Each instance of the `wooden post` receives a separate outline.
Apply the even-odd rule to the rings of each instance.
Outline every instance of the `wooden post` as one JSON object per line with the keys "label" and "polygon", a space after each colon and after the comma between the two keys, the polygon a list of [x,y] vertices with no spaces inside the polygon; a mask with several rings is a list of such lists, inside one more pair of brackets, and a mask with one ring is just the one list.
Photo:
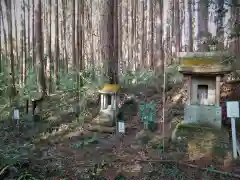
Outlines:
{"label": "wooden post", "polygon": [[190,75],[188,75],[187,86],[187,94],[188,98],[187,101],[187,105],[190,105],[191,103],[191,99],[192,91],[191,93],[192,89],[191,86],[192,88],[192,76]]}
{"label": "wooden post", "polygon": [[220,79],[221,79],[219,75],[217,76],[216,77],[216,89],[215,100],[215,104],[219,106],[220,104]]}

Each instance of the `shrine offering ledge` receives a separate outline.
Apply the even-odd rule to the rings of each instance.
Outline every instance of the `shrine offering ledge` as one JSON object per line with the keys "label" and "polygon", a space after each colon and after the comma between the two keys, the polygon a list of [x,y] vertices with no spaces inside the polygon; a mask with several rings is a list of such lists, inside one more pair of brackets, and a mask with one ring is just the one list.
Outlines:
{"label": "shrine offering ledge", "polygon": [[177,56],[178,56],[179,60],[180,58],[181,65],[185,66],[189,66],[206,65],[211,65],[222,64],[226,65],[227,62],[223,60],[225,60],[225,59],[231,55],[227,52],[217,51],[213,52],[179,52]]}
{"label": "shrine offering ledge", "polygon": [[229,65],[218,65],[214,64],[216,65],[206,65],[190,66],[181,65],[178,67],[178,71],[181,73],[186,74],[200,74],[217,75],[223,75],[231,72],[232,70],[231,66]]}

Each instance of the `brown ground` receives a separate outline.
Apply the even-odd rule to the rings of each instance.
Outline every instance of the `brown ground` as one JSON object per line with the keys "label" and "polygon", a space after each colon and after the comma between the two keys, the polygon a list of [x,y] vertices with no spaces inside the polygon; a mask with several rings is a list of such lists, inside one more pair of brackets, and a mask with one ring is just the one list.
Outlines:
{"label": "brown ground", "polygon": [[[158,126],[165,128],[164,136],[161,128],[155,133],[149,133],[152,139],[156,139],[153,144],[147,142],[139,138],[139,134],[143,133],[143,125],[141,124],[139,115],[128,117],[126,134],[122,137],[115,134],[111,134],[97,133],[98,143],[90,143],[81,147],[82,140],[87,137],[93,137],[93,133],[87,130],[87,125],[90,121],[97,113],[97,107],[93,105],[83,125],[70,132],[60,132],[50,138],[36,142],[41,149],[39,161],[36,161],[40,171],[45,173],[48,177],[53,176],[49,179],[59,179],[64,176],[68,180],[84,179],[83,175],[87,176],[92,175],[89,179],[94,179],[93,176],[97,174],[104,176],[109,180],[113,180],[116,175],[121,173],[128,177],[130,180],[132,176],[136,179],[143,179],[143,177],[150,179],[179,179],[182,175],[182,179],[203,179],[207,171],[199,168],[206,168],[210,166],[229,172],[234,170],[234,173],[239,174],[238,177],[232,178],[218,174],[211,174],[211,179],[240,179],[239,165],[230,162],[230,158],[223,161],[217,161],[213,157],[203,156],[190,161],[188,155],[182,151],[183,147],[176,147],[173,143],[168,140],[175,125],[169,122],[174,118],[179,120],[183,115],[183,108],[185,89],[178,85],[168,92],[167,98],[165,123]],[[148,102],[153,102],[157,103],[159,108],[158,115],[160,121],[162,116],[162,102],[161,95],[148,88],[148,92],[145,93]],[[69,114],[63,113],[58,118],[58,123],[68,125],[74,122],[75,117]],[[159,147],[164,140],[164,152],[161,152]],[[60,173],[52,172],[61,166]],[[174,175],[173,170],[181,170]],[[239,96],[234,96],[237,100]],[[51,99],[51,104],[55,101]],[[83,173],[87,171],[89,173]],[[96,171],[94,175],[93,171]]]}
{"label": "brown ground", "polygon": [[[99,173],[111,180],[119,173],[121,173],[128,177],[135,177],[135,179],[139,179],[156,166],[162,166],[168,164],[168,166],[173,166],[176,162],[176,160],[186,162],[184,163],[175,165],[177,167],[183,172],[184,179],[201,179],[205,176],[206,172],[198,169],[213,166],[219,170],[223,170],[227,172],[238,171],[226,160],[216,163],[212,157],[201,157],[201,159],[190,161],[184,152],[177,152],[167,140],[165,143],[165,152],[161,153],[158,149],[154,149],[145,144],[140,144],[136,137],[143,127],[140,125],[139,116],[134,116],[128,125],[126,135],[119,137],[113,134],[109,135],[103,134],[97,134],[100,139],[98,144],[82,148],[72,148],[70,144],[74,143],[78,139],[80,134],[87,134],[83,128],[80,133],[79,130],[75,132],[75,136],[56,144],[52,152],[54,156],[60,159],[64,167],[65,176],[69,179],[81,179],[80,177],[84,169],[90,169],[95,164],[101,164],[105,167],[99,167]],[[182,112],[181,105],[184,100],[183,97],[185,91],[180,88],[177,90],[172,90],[176,94],[173,93],[167,97],[168,101],[166,108],[168,109],[166,121],[164,126],[165,130],[165,138],[170,137],[174,125],[170,126],[169,119],[173,117],[169,115],[176,114],[173,116],[181,116]],[[212,178],[225,179],[236,179],[240,178],[240,174],[238,177],[232,178],[215,173],[211,175]],[[163,140],[162,130],[160,130],[154,135]],[[156,95],[153,99],[161,105],[161,97]],[[161,179],[169,178],[169,175],[154,175]],[[160,119],[162,113],[161,111],[157,112]],[[74,136],[74,132],[67,136]],[[173,176],[171,179],[175,179]]]}

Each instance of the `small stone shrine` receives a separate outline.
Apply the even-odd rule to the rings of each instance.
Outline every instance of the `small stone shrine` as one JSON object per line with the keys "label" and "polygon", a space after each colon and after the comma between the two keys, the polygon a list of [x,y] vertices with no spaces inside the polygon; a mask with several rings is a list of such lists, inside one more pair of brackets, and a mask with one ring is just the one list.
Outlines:
{"label": "small stone shrine", "polygon": [[[106,127],[112,127],[115,125],[116,121],[116,116],[118,112],[118,107],[119,97],[118,93],[120,89],[120,86],[117,84],[105,84],[103,88],[99,91],[100,95],[100,110],[99,115],[95,118],[93,120],[92,124],[97,125],[102,125],[100,126],[104,127],[105,131],[112,131],[110,130],[106,130]],[[99,128],[100,127],[96,128],[99,129]]]}
{"label": "small stone shrine", "polygon": [[212,125],[216,127],[221,127],[221,113],[222,113],[220,105],[220,81],[222,76],[226,74],[231,72],[231,66],[228,62],[224,61],[227,58],[228,54],[223,52],[181,52],[178,56],[180,59],[180,65],[178,68],[179,72],[183,74],[187,79],[187,93],[188,99],[184,109],[184,123],[202,123]]}

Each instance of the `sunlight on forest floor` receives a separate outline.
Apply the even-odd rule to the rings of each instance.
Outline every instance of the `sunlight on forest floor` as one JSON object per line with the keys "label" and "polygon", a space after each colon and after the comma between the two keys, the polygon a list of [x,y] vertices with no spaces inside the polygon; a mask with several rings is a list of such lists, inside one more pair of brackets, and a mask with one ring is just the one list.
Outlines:
{"label": "sunlight on forest floor", "polygon": [[[173,142],[169,141],[169,137],[165,138],[158,132],[152,132],[144,130],[139,120],[138,115],[132,117],[131,121],[127,121],[127,130],[124,136],[89,131],[89,122],[98,114],[99,110],[96,97],[90,98],[92,102],[81,113],[80,117],[76,118],[69,108],[76,102],[75,98],[67,94],[60,93],[51,96],[50,99],[45,101],[43,105],[43,120],[40,122],[34,122],[24,118],[21,122],[19,132],[10,118],[5,121],[1,121],[1,131],[0,136],[2,139],[0,146],[1,166],[9,165],[15,168],[15,171],[10,173],[13,176],[18,176],[24,171],[31,171],[32,176],[36,176],[40,179],[47,177],[74,179],[78,178],[83,179],[94,179],[101,176],[107,179],[113,179],[117,175],[121,175],[129,177],[135,176],[140,178],[151,179],[157,178],[164,179],[170,177],[174,179],[194,178],[203,176],[216,177],[215,175],[205,175],[196,168],[190,169],[181,165],[176,165],[176,161],[190,161],[194,160],[195,164],[202,166],[212,165],[212,161],[219,152],[215,149],[210,151],[209,148],[199,148],[195,142],[198,141],[202,147],[211,142],[205,142],[210,137],[217,138],[216,133],[201,131],[199,133],[189,129],[178,132],[178,136],[182,136],[182,141]],[[184,89],[176,85],[176,90],[172,89],[167,94],[168,122],[172,121],[174,127],[181,121],[183,113],[181,104],[184,102]],[[161,104],[161,95],[157,93],[149,87],[146,89],[140,90],[153,102]],[[223,165],[227,163],[221,159],[217,163]],[[204,158],[209,152],[212,159]],[[192,176],[193,171],[197,173],[196,177]],[[161,118],[161,109],[158,115]],[[198,139],[201,135],[203,141]],[[195,156],[197,151],[199,156]],[[15,164],[20,164],[20,168]],[[226,177],[221,177],[218,179],[223,179]],[[191,138],[184,138],[187,136]]]}

